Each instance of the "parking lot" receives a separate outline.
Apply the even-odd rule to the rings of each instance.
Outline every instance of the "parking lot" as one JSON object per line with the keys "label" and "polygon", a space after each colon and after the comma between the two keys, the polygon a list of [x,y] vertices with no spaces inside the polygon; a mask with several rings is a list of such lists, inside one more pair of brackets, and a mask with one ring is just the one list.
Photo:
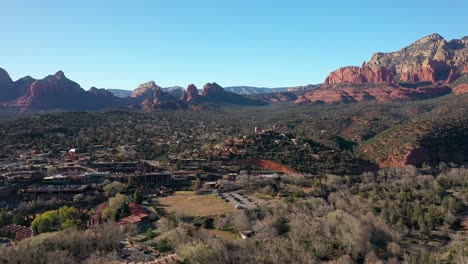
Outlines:
{"label": "parking lot", "polygon": [[250,209],[255,208],[258,206],[257,202],[252,199],[241,191],[236,192],[222,193],[218,196],[222,199],[227,203],[231,203],[235,208],[240,209]]}

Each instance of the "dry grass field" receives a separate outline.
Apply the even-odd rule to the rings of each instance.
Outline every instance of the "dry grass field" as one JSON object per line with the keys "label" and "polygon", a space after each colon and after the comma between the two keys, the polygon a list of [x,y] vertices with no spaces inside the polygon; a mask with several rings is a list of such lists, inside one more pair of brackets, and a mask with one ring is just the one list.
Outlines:
{"label": "dry grass field", "polygon": [[227,203],[215,195],[195,195],[194,192],[176,192],[176,194],[171,196],[160,198],[158,200],[158,206],[164,209],[168,212],[176,212],[181,213],[188,216],[211,216],[224,214],[237,210],[229,203]]}

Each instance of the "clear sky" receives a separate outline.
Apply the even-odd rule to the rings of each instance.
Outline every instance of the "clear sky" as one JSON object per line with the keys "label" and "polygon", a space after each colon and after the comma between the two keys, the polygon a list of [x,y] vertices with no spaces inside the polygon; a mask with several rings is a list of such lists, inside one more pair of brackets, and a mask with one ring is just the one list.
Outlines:
{"label": "clear sky", "polygon": [[303,85],[323,82],[329,72],[341,66],[359,65],[377,51],[395,51],[426,35],[437,32],[448,40],[468,35],[468,0],[433,1],[389,0],[334,1],[256,0],[175,0],[131,1],[81,0],[77,1],[53,0],[48,1],[0,0],[0,67],[6,69],[15,80],[27,74],[38,79],[62,69],[67,77],[80,83],[83,88],[88,89],[92,86],[103,88],[133,89],[143,82],[153,80],[161,86],[186,85],[193,83],[198,86],[215,81],[223,86],[242,85],[276,87]]}

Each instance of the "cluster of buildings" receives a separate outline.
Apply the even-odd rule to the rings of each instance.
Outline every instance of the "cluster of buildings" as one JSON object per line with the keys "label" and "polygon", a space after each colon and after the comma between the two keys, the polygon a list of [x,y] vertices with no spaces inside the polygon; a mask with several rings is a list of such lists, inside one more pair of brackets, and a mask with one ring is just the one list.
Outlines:
{"label": "cluster of buildings", "polygon": [[38,155],[21,155],[18,159],[0,160],[0,198],[12,197],[18,191],[26,195],[40,196],[45,199],[53,197],[65,198],[69,198],[77,194],[82,194],[93,190],[98,185],[107,181],[119,181],[129,184],[137,184],[152,187],[171,187],[172,174],[168,172],[163,172],[157,171],[155,166],[146,162],[91,162],[75,152],[77,150],[73,149],[67,153],[59,157],[52,158],[47,155],[42,154]]}

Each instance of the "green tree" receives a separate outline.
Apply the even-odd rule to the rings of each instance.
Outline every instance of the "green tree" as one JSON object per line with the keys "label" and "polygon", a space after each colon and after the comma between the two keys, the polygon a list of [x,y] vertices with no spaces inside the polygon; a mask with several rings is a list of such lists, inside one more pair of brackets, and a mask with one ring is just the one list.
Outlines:
{"label": "green tree", "polygon": [[76,203],[83,201],[84,197],[83,194],[78,194],[73,197],[73,202]]}
{"label": "green tree", "polygon": [[156,236],[155,235],[151,228],[148,228],[148,229],[145,235],[147,239],[152,239]]}
{"label": "green tree", "polygon": [[63,206],[58,209],[59,219],[62,223],[70,219],[73,219],[76,214],[76,208],[73,207]]}
{"label": "green tree", "polygon": [[161,238],[157,243],[155,247],[158,251],[163,252],[163,253],[172,250],[172,245],[171,245],[169,240],[165,238]]}
{"label": "green tree", "polygon": [[34,231],[36,233],[41,233],[53,231],[58,229],[57,227],[59,223],[59,215],[57,210],[50,210],[52,211],[47,211],[36,217],[33,221],[31,225],[31,227]]}
{"label": "green tree", "polygon": [[78,229],[82,229],[84,228],[84,224],[81,220],[75,219],[68,219],[61,224],[61,228],[62,230],[70,228]]}
{"label": "green tree", "polygon": [[26,225],[25,215],[21,213],[18,213],[14,215],[13,220],[13,224],[20,225]]}
{"label": "green tree", "polygon": [[104,188],[103,188],[107,197],[113,197],[120,193],[122,193],[126,191],[127,190],[127,186],[121,182],[115,181],[104,186]]}
{"label": "green tree", "polygon": [[13,220],[13,218],[11,214],[10,214],[5,210],[0,210],[0,227],[6,225],[11,224]]}
{"label": "green tree", "polygon": [[141,204],[143,201],[143,197],[141,193],[139,188],[137,188],[134,193],[134,197],[133,202],[137,204]]}

